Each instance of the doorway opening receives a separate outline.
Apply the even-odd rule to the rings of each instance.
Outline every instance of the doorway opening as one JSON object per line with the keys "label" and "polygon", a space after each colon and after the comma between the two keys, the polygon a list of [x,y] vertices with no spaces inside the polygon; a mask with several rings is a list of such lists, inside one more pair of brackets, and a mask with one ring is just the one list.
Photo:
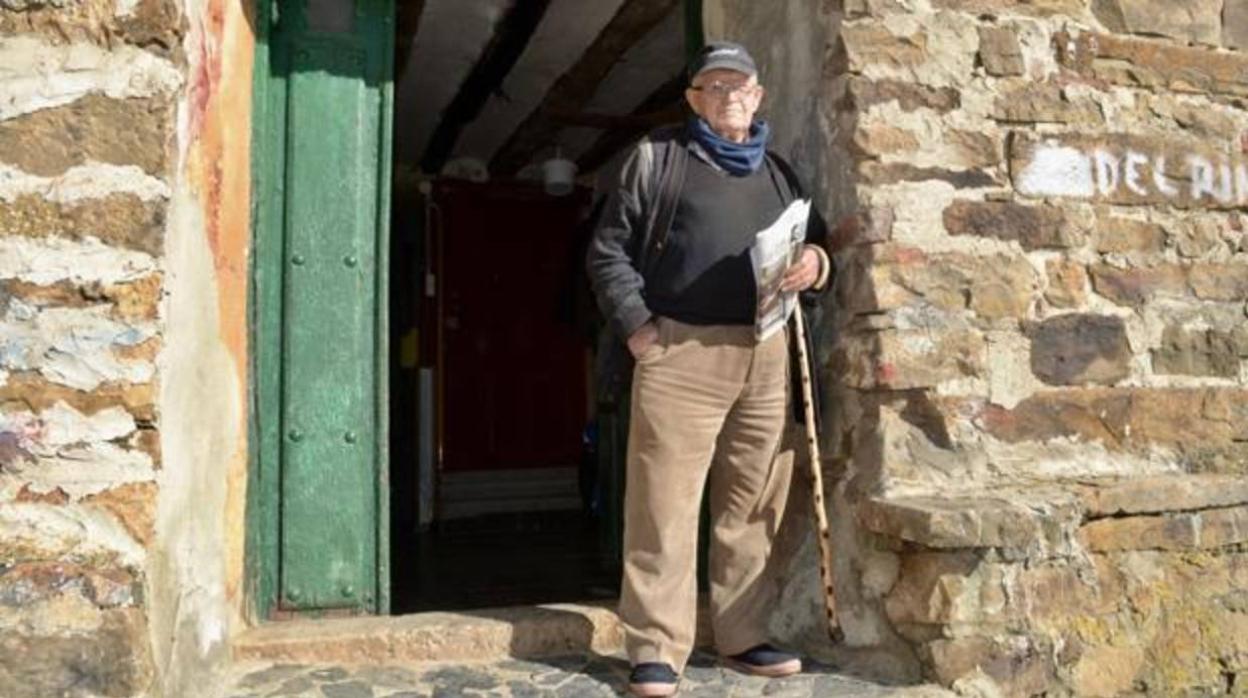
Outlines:
{"label": "doorway opening", "polygon": [[592,367],[599,323],[582,264],[596,206],[629,146],[649,129],[683,119],[683,71],[688,52],[701,44],[701,3],[689,0],[572,2],[491,0],[428,0],[397,5],[390,267],[390,578],[392,614],[613,598],[617,595],[622,473],[599,450],[617,448],[597,412]]}

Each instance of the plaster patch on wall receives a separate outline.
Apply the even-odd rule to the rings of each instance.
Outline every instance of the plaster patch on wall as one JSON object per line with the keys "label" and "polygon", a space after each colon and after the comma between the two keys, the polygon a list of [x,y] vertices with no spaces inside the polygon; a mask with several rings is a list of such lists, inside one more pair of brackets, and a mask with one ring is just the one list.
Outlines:
{"label": "plaster patch on wall", "polygon": [[79,284],[96,283],[113,284],[137,280],[158,271],[157,261],[148,254],[107,246],[94,237],[89,237],[79,242],[55,237],[36,240],[28,238],[0,236],[0,278],[13,279],[41,285],[48,285],[62,281],[71,281]]}
{"label": "plaster patch on wall", "polygon": [[1021,193],[1036,196],[1067,196],[1085,198],[1091,198],[1096,192],[1096,186],[1094,182],[1092,160],[1076,148],[1053,145],[1037,149],[1035,157],[1019,175],[1016,184]]}
{"label": "plaster patch on wall", "polygon": [[51,381],[81,390],[93,390],[105,382],[148,383],[154,375],[154,366],[150,362],[122,360],[114,352],[116,348],[135,346],[157,335],[152,323],[126,324],[109,318],[107,305],[82,309],[58,308],[45,309],[30,316],[24,310],[12,308],[4,318],[0,318],[0,366],[7,370],[36,370]]}
{"label": "plaster patch on wall", "polygon": [[0,162],[0,200],[11,202],[24,195],[34,195],[56,203],[69,203],[82,200],[103,198],[115,194],[131,194],[145,201],[166,200],[170,194],[169,186],[161,180],[151,176],[135,165],[122,166],[93,162],[73,167],[58,177],[42,177],[29,174]]}
{"label": "plaster patch on wall", "polygon": [[87,506],[58,506],[36,503],[12,502],[0,507],[0,539],[8,549],[16,550],[20,559],[47,559],[71,562],[89,560],[102,565],[109,558],[123,566],[140,567],[147,554],[116,518],[105,510]]}
{"label": "plaster patch on wall", "polygon": [[130,483],[155,481],[155,473],[150,456],[142,452],[124,448],[112,443],[103,442],[58,449],[49,457],[38,455],[9,464],[0,475],[0,501],[13,499],[24,488],[39,494],[60,491],[76,500]]}
{"label": "plaster patch on wall", "polygon": [[137,428],[133,416],[123,408],[115,407],[103,410],[91,415],[85,415],[62,402],[58,402],[50,408],[40,413],[39,417],[44,425],[43,443],[51,447],[58,447],[89,442],[104,442],[127,436]]}
{"label": "plaster patch on wall", "polygon": [[989,400],[1010,410],[1039,389],[1043,387],[1030,371],[1030,343],[1026,337],[1018,333],[1004,332],[988,333],[987,362],[989,389]]}
{"label": "plaster patch on wall", "polygon": [[174,93],[182,85],[182,76],[174,64],[138,47],[123,45],[112,50],[86,43],[54,45],[33,37],[16,36],[0,39],[0,121],[36,111],[68,104],[90,93],[101,93],[113,98],[145,97]]}

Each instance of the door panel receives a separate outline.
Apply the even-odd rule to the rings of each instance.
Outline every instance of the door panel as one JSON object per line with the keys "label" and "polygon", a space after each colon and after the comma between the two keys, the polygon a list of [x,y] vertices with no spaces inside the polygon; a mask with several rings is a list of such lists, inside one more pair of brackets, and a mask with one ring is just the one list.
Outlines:
{"label": "door panel", "polygon": [[585,202],[581,195],[555,198],[524,187],[445,182],[438,187],[436,197],[444,223],[442,235],[444,273],[442,278],[445,406],[442,470],[453,471],[574,466],[580,461],[586,413],[585,383],[586,347],[566,313],[571,287],[576,225]]}
{"label": "door panel", "polygon": [[267,174],[279,184],[281,216],[258,234],[280,236],[281,245],[268,245],[281,268],[279,307],[261,307],[281,336],[260,338],[280,344],[278,401],[276,452],[279,471],[276,495],[279,499],[277,605],[286,610],[347,608],[376,611],[384,607],[385,439],[384,390],[385,377],[384,288],[388,179],[388,122],[392,7],[387,0],[303,0],[281,4],[278,22],[271,36],[273,83],[270,113],[274,140],[280,143]]}

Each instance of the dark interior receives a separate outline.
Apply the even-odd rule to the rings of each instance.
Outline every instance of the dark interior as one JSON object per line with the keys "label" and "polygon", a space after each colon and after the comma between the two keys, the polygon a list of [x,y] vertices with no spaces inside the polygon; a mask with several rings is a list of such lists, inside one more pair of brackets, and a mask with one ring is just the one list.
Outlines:
{"label": "dark interior", "polygon": [[[582,37],[586,47],[541,94],[516,92],[537,82],[526,77],[528,49],[558,53],[560,46],[541,47],[547,3],[505,3],[490,38],[451,91],[418,71],[444,65],[422,33],[441,29],[400,6],[397,43],[390,309],[392,355],[390,472],[392,613],[607,599],[618,594],[621,485],[618,468],[600,466],[597,416],[593,404],[592,366],[598,323],[583,267],[596,181],[610,180],[619,155],[649,128],[683,118],[681,69],[690,38],[685,15],[694,4],[671,1],[642,18],[624,2],[596,36]],[[489,139],[491,112],[525,100],[538,105],[498,141],[496,152],[471,152],[471,144]],[[542,165],[553,158],[577,163],[576,186],[557,196],[542,182]],[[416,93],[454,92],[433,120],[429,99],[405,99],[405,83]],[[612,103],[612,96],[633,93],[632,102]]]}

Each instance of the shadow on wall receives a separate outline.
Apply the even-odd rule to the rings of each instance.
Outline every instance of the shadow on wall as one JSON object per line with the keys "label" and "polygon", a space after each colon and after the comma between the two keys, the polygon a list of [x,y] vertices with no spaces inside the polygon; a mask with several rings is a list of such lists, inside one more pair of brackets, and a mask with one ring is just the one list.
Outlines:
{"label": "shadow on wall", "polygon": [[[879,489],[884,477],[882,407],[901,401],[906,413],[924,414],[922,396],[877,389],[875,375],[862,375],[881,363],[880,324],[883,314],[873,281],[878,244],[889,239],[893,223],[891,211],[863,208],[858,201],[855,175],[860,156],[852,145],[862,105],[856,103],[845,47],[840,38],[840,14],[825,3],[793,3],[782,13],[734,0],[708,4],[708,33],[722,33],[755,48],[764,66],[772,120],[793,131],[789,145],[780,144],[811,180],[816,201],[836,224],[829,240],[838,272],[834,292],[828,295],[822,325],[815,333],[825,408],[821,427],[824,485],[835,558],[834,574],[840,621],[846,640],[834,645],[828,635],[812,512],[812,478],[800,428],[786,436],[785,456],[795,459],[795,481],[774,549],[783,584],[778,612],[772,622],[771,633],[848,674],[884,683],[907,684],[922,681],[921,665],[910,646],[894,632],[884,613],[883,598],[898,576],[898,558],[891,553],[875,550],[875,542],[857,521],[856,504]],[[767,37],[790,32],[794,22],[825,29],[804,32],[815,46],[804,54],[789,41],[781,48]]]}

